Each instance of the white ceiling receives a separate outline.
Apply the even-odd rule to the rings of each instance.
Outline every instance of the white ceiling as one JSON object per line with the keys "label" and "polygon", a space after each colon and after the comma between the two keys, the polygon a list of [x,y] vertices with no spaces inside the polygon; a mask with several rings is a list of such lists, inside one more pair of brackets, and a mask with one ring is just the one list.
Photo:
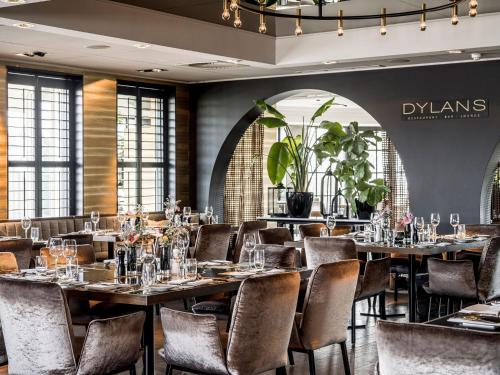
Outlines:
{"label": "white ceiling", "polygon": [[[10,64],[42,64],[149,78],[185,82],[197,82],[344,71],[355,69],[377,69],[389,67],[470,61],[469,52],[482,51],[485,58],[500,59],[500,13],[480,13],[484,8],[494,11],[500,10],[500,0],[479,0],[480,14],[477,18],[462,17],[458,26],[451,26],[448,18],[429,20],[427,32],[418,31],[418,22],[409,22],[390,26],[386,37],[379,36],[378,27],[365,27],[347,30],[343,38],[337,38],[334,32],[320,32],[297,37],[275,37],[227,27],[214,23],[106,0],[53,0],[0,9],[0,59]],[[370,0],[370,6],[366,1],[352,0],[341,5],[365,11],[391,1],[394,7],[403,9],[416,6],[417,0]],[[202,69],[189,66],[189,64],[214,62],[238,61],[225,69]],[[19,56],[15,54],[37,50],[48,52],[44,58]],[[160,73],[139,73],[138,69],[162,68],[168,70]],[[20,29],[12,25],[27,21],[35,26],[30,29]],[[448,53],[449,49],[461,49],[468,53],[453,55]],[[93,45],[107,45],[107,49],[88,49]],[[135,48],[136,44],[150,44],[148,49]],[[327,60],[334,60],[336,64],[324,65]],[[214,12],[220,13],[220,8],[214,5]],[[200,5],[208,2],[200,0]]]}

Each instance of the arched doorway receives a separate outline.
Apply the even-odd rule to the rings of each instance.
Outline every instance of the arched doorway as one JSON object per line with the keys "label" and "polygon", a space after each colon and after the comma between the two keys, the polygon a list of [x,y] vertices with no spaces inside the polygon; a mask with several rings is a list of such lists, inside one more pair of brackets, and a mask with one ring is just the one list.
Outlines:
{"label": "arched doorway", "polygon": [[[335,96],[335,101],[338,105],[326,113],[316,126],[322,119],[347,125],[352,121],[357,121],[362,129],[375,131],[384,139],[369,150],[371,163],[373,164],[374,178],[384,178],[392,189],[385,202],[394,212],[395,218],[409,209],[408,189],[403,165],[394,145],[379,123],[364,109],[349,99],[321,90],[298,90],[278,95],[266,101],[270,104],[274,104],[277,109],[285,115],[291,128],[300,131],[303,121],[307,122],[317,108],[326,101]],[[258,188],[254,180],[241,179],[241,175],[247,173],[240,169],[236,170],[234,166],[239,165],[241,169],[250,162],[242,163],[244,156],[239,150],[245,148],[247,153],[252,134],[257,135],[256,144],[262,144],[261,152],[266,156],[272,143],[282,136],[278,129],[263,129],[264,135],[260,134],[253,123],[261,112],[253,109],[237,124],[224,144],[228,150],[219,154],[218,163],[223,161],[223,156],[227,157],[227,166],[222,178],[212,179],[211,192],[211,200],[217,207],[217,196],[226,198],[222,200],[220,210],[225,207],[226,216],[231,217],[231,223],[237,226],[238,222],[233,222],[238,215],[228,215],[228,206],[241,208],[242,196],[259,196]],[[267,177],[266,166],[264,156],[262,166],[262,185],[260,195],[263,199],[261,212],[266,213],[267,201],[267,188],[272,185]],[[310,191],[314,192],[319,202],[320,181],[327,169],[327,165],[321,165],[317,171],[311,172],[312,183]],[[315,136],[320,136],[323,130],[317,127],[312,128]],[[224,180],[222,194],[216,194],[216,188]],[[229,154],[229,148],[232,142],[237,152]],[[228,192],[228,186],[232,189],[238,189],[236,193],[232,191]],[[227,201],[236,197],[239,201]],[[256,212],[256,208],[252,205],[252,212]]]}
{"label": "arched doorway", "polygon": [[481,192],[480,209],[480,222],[483,224],[489,224],[493,222],[498,223],[500,222],[500,141],[494,151],[486,168]]}

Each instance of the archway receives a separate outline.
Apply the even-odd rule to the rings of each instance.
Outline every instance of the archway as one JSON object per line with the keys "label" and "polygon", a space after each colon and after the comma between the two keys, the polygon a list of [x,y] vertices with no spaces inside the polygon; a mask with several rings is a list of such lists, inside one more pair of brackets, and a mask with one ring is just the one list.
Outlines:
{"label": "archway", "polygon": [[498,142],[492,155],[489,161],[485,172],[482,186],[480,202],[480,223],[485,224],[491,223],[492,212],[491,211],[491,206],[494,183],[494,180],[497,174],[497,170],[499,166],[500,160],[500,142]]}

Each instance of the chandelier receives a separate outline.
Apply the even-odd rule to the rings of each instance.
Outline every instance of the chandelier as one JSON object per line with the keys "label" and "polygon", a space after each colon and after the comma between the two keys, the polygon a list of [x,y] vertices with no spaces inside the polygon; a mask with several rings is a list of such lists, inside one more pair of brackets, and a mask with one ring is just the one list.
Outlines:
{"label": "chandelier", "polygon": [[[350,0],[223,0],[222,20],[227,21],[231,20],[231,11],[234,15],[233,26],[239,29],[243,24],[241,13],[245,12],[259,15],[259,22],[258,31],[264,35],[267,31],[266,18],[269,17],[289,19],[295,19],[295,35],[299,36],[303,34],[302,24],[302,20],[328,21],[336,21],[337,25],[337,35],[341,37],[344,33],[344,21],[348,21],[371,20],[376,19],[380,20],[380,35],[387,35],[388,19],[412,16],[419,17],[420,22],[419,27],[422,32],[428,28],[426,22],[428,13],[443,11],[448,9],[451,13],[451,25],[457,25],[459,21],[458,14],[458,9],[459,5],[468,1],[469,3],[469,16],[474,18],[477,14],[478,0],[442,0],[444,4],[429,7],[423,2],[420,9],[402,12],[389,12],[385,7],[381,9],[380,13],[372,14],[344,14],[343,10],[339,9],[336,15],[324,15],[324,9],[334,3],[340,3]],[[317,15],[304,15],[301,10],[315,6],[317,9]],[[295,9],[295,15],[289,12]]]}

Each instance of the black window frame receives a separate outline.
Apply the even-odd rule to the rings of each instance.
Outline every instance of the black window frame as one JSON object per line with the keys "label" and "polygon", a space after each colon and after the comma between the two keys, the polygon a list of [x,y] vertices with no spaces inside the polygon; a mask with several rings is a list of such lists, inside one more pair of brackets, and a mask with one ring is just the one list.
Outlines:
{"label": "black window frame", "polygon": [[[77,179],[78,169],[82,168],[81,161],[81,156],[77,155],[77,133],[82,131],[77,126],[77,98],[79,91],[81,96],[83,85],[83,80],[81,76],[25,68],[7,67],[7,92],[9,84],[29,85],[35,87],[34,101],[35,125],[35,143],[34,147],[35,153],[34,161],[9,160],[9,155],[7,155],[7,164],[9,169],[12,167],[33,167],[35,171],[35,217],[42,217],[43,208],[42,207],[43,184],[42,173],[43,168],[58,167],[65,167],[69,168],[69,188],[68,192],[69,196],[69,215],[77,215],[80,209],[78,205],[79,200],[77,186]],[[69,91],[68,100],[69,126],[69,160],[64,162],[56,161],[43,161],[42,152],[42,141],[41,110],[42,97],[41,95],[42,87],[67,89]],[[10,219],[10,207],[8,207],[8,214]],[[7,93],[7,107],[9,109],[8,97]],[[7,140],[9,126],[7,123]],[[7,191],[9,192],[10,188],[8,182]]]}

